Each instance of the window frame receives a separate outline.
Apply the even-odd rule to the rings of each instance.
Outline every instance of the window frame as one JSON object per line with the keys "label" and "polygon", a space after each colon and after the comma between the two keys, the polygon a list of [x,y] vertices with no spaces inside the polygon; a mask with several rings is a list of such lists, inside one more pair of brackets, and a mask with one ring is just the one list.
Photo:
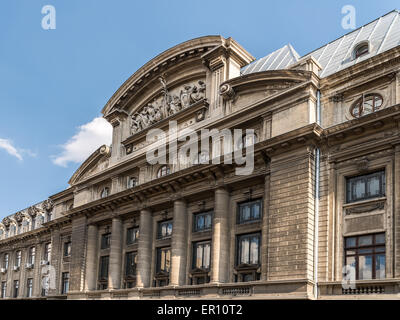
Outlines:
{"label": "window frame", "polygon": [[[129,279],[136,279],[137,263],[138,255],[137,251],[130,251],[125,253],[125,259],[124,274],[126,281]],[[132,254],[133,258],[134,266],[128,266],[128,256],[131,256]],[[132,273],[128,273],[128,267],[132,269]]]}
{"label": "window frame", "polygon": [[28,278],[27,281],[27,296],[28,298],[32,297],[33,293],[33,278]]}
{"label": "window frame", "polygon": [[[110,264],[109,266],[110,259],[109,255],[104,255],[99,257],[99,271],[98,278],[100,283],[104,282],[108,282],[109,274],[110,269],[109,271]],[[108,262],[103,265],[103,263],[104,261],[106,261]],[[106,266],[106,268],[104,271],[103,266]]]}
{"label": "window frame", "polygon": [[16,251],[15,258],[15,262],[14,266],[19,268],[21,267],[22,257],[22,252],[23,251],[20,250]]}
{"label": "window frame", "polygon": [[65,243],[64,241],[63,252],[63,257],[70,257],[71,255],[72,250],[72,246],[71,241],[66,241]]}
{"label": "window frame", "polygon": [[[205,272],[209,272],[211,269],[211,259],[212,255],[211,251],[212,245],[212,241],[210,240],[204,240],[200,241],[197,241],[192,243],[192,270],[200,270]],[[197,265],[196,267],[197,254],[197,250],[198,246],[202,246],[202,266],[198,267]],[[204,245],[208,245],[207,244],[209,245],[209,263],[208,267],[204,266],[204,249],[205,249]]]}
{"label": "window frame", "polygon": [[[171,174],[171,170],[169,166],[167,165],[162,165],[157,171],[157,175],[156,173],[157,178],[161,178],[166,176],[170,174]],[[165,168],[165,172],[164,170]]]}
{"label": "window frame", "polygon": [[[130,227],[126,229],[126,245],[132,245],[138,243],[138,242],[140,235],[140,231],[139,227],[135,226],[136,227]],[[131,237],[129,236],[131,232],[132,236],[133,235],[134,240],[132,241],[130,241]]]}
{"label": "window frame", "polygon": [[[384,197],[386,196],[386,169],[379,169],[381,170],[376,170],[372,172],[354,176],[345,177],[345,184],[346,188],[345,193],[345,199],[347,204],[352,203],[368,200]],[[367,183],[368,179],[375,176],[379,176],[379,187],[380,191],[378,195],[369,196],[365,196],[361,198],[355,198],[353,191],[352,183],[356,182],[359,180],[364,180],[364,187],[367,191]]]}
{"label": "window frame", "polygon": [[32,265],[36,264],[35,263],[36,251],[36,247],[32,246],[34,247],[30,247],[28,253],[28,263]]}
{"label": "window frame", "polygon": [[[172,237],[173,229],[173,219],[169,219],[167,220],[163,220],[158,222],[157,225],[157,240],[166,239],[168,239]],[[171,224],[171,232],[165,236],[162,236],[162,225],[164,225],[165,224]],[[166,230],[168,231],[168,226]]]}
{"label": "window frame", "polygon": [[[136,187],[138,183],[138,181],[137,177],[133,176],[129,176],[128,179],[127,183],[127,187],[128,189]],[[132,185],[131,186],[131,181],[135,181],[136,182]]]}
{"label": "window frame", "polygon": [[13,285],[13,298],[18,298],[19,294],[19,280],[14,280]]}
{"label": "window frame", "polygon": [[[248,200],[237,203],[237,217],[236,221],[238,225],[242,225],[244,224],[258,222],[262,220],[263,214],[263,203],[262,198],[258,198],[253,200]],[[246,205],[250,205],[254,204],[258,202],[260,212],[259,216],[257,219],[253,218],[251,218],[253,212],[252,207],[253,206],[250,206],[250,219],[244,220],[242,220],[241,215],[241,208]]]}
{"label": "window frame", "polygon": [[108,232],[101,235],[100,244],[100,248],[101,250],[105,250],[110,249],[111,243],[111,234],[112,233]]}
{"label": "window frame", "polygon": [[[368,42],[364,42],[360,43],[355,47],[353,52],[354,56],[354,59],[358,59],[358,58],[368,54],[370,51],[370,47]],[[360,50],[366,47],[366,51],[365,48],[360,54]]]}
{"label": "window frame", "polygon": [[[168,247],[158,247],[156,251],[157,256],[156,259],[156,273],[159,274],[169,275],[171,270],[172,256],[172,250],[170,246],[166,246]],[[169,251],[170,260],[169,261],[169,266],[168,271],[165,269],[161,269],[161,254],[162,252],[166,252]],[[165,260],[164,264],[167,265],[167,255],[165,255]]]}
{"label": "window frame", "polygon": [[[358,235],[354,236],[344,237],[344,266],[348,265],[347,264],[347,258],[354,257],[356,266],[355,265],[356,280],[360,280],[359,277],[359,257],[368,255],[372,256],[372,273],[371,271],[372,279],[361,279],[364,280],[368,280],[385,279],[387,275],[386,268],[387,257],[386,252],[387,254],[386,241],[386,232],[380,232],[378,233],[366,234]],[[376,278],[376,256],[380,254],[385,254],[385,278]],[[359,245],[359,239],[366,236],[372,236],[372,243],[368,245]],[[346,240],[351,238],[355,238],[356,242],[355,246],[347,246],[347,242]],[[384,243],[376,243],[376,237],[380,235],[384,235],[385,241]],[[359,250],[367,250],[372,248],[372,253],[362,253],[360,254]],[[377,248],[384,248],[384,251],[376,251]],[[348,254],[347,251],[355,251],[355,254]]]}
{"label": "window frame", "polygon": [[[236,235],[236,253],[235,266],[240,268],[241,267],[257,267],[257,268],[261,266],[261,240],[262,240],[261,236],[261,232],[257,231],[259,232],[255,232],[249,233]],[[258,263],[256,264],[246,263],[242,263],[241,260],[241,240],[245,238],[251,238],[255,236],[258,236]],[[249,261],[251,252],[250,247],[249,248]]]}
{"label": "window frame", "polygon": [[110,194],[110,189],[109,187],[106,187],[102,188],[102,189],[100,193],[100,199],[102,199],[107,198]]}
{"label": "window frame", "polygon": [[[214,211],[212,210],[208,210],[210,211],[204,211],[196,213],[193,214],[193,225],[192,227],[193,233],[211,231],[213,227],[213,221]],[[197,228],[197,218],[206,216],[209,215],[210,215],[211,219],[211,223],[209,227],[207,228],[205,227],[201,229],[199,228]],[[204,226],[206,225],[204,222]]]}
{"label": "window frame", "polygon": [[69,272],[62,272],[61,281],[62,281],[61,288],[61,294],[67,294],[69,292],[69,288],[70,276]]}
{"label": "window frame", "polygon": [[[380,110],[384,104],[384,100],[382,95],[378,93],[367,93],[369,94],[364,94],[353,103],[350,108],[350,112],[351,116],[355,118],[359,118],[369,114],[371,114]],[[373,102],[372,108],[372,112],[368,113],[364,113],[364,107],[365,101],[369,101],[371,97]],[[376,105],[376,100],[377,96],[381,100],[381,104],[377,108]],[[359,110],[358,115],[354,114],[354,110],[357,106]]]}

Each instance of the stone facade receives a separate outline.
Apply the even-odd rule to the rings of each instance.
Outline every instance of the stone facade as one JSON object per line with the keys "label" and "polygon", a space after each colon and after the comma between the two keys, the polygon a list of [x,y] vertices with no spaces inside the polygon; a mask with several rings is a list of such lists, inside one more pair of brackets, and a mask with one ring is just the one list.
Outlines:
{"label": "stone facade", "polygon": [[[208,36],[184,42],[158,55],[129,78],[111,98],[103,110],[104,117],[113,125],[113,145],[101,147],[86,160],[69,181],[71,187],[50,197],[47,201],[4,219],[0,225],[0,280],[3,298],[70,299],[138,299],[283,298],[306,299],[399,297],[400,276],[400,48],[396,47],[323,78],[318,75],[322,67],[314,57],[308,56],[285,69],[264,71],[240,75],[241,69],[253,61],[253,56],[231,38]],[[173,135],[168,132],[170,121],[175,121],[178,129],[254,129],[257,139],[254,144],[254,169],[250,175],[235,175],[236,164],[196,164],[180,159],[167,168],[147,163],[146,153],[159,147]],[[384,233],[385,263],[370,279],[357,279],[355,289],[346,289],[342,285],[346,238]],[[384,170],[384,190],[378,196],[358,201],[348,201],[349,178]],[[374,112],[358,117],[352,111],[358,100],[373,93],[382,97],[381,106]],[[197,230],[198,214],[210,212],[211,227]],[[206,155],[213,159],[221,146],[213,140]],[[151,128],[163,129],[168,134],[148,137]],[[241,207],[253,218],[242,221]],[[34,261],[29,265],[34,247]],[[252,243],[246,252],[245,243]],[[249,253],[249,260],[241,259]]]}

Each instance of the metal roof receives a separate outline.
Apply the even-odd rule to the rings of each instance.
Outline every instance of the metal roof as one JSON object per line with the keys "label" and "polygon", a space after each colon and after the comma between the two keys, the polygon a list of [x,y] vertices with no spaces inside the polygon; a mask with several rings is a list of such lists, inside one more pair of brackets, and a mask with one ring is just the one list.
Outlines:
{"label": "metal roof", "polygon": [[241,73],[243,75],[262,71],[284,69],[290,65],[298,61],[300,56],[298,54],[290,44],[288,44],[283,47],[277,50],[262,58],[257,60],[246,66],[242,68]]}
{"label": "metal roof", "polygon": [[[259,59],[242,69],[242,74],[245,74],[269,70],[285,69],[298,60],[313,56],[321,64],[322,68],[319,75],[321,79],[364,60],[400,45],[400,11],[394,10],[381,17],[339,38],[311,52],[300,58],[294,49],[288,45],[270,54],[263,58]],[[354,50],[359,43],[369,42],[369,53],[354,59]]]}

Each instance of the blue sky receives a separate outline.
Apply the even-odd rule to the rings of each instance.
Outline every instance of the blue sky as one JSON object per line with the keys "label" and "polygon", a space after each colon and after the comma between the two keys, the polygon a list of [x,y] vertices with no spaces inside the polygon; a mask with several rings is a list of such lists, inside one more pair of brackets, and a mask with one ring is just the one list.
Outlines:
{"label": "blue sky", "polygon": [[[356,27],[360,26],[396,8],[398,1],[391,0],[379,1],[337,1],[291,0],[269,1],[263,0],[231,1],[191,1],[65,0],[2,0],[0,6],[0,218],[32,205],[66,188],[69,180],[81,161],[97,147],[108,141],[110,129],[99,117],[101,109],[112,95],[127,78],[149,60],[164,50],[189,39],[205,35],[218,34],[235,39],[257,58],[264,56],[288,43],[292,44],[299,54],[303,55],[350,31],[341,28],[342,6],[351,4],[356,8]],[[43,30],[41,26],[42,15],[41,10],[44,5],[53,5],[56,10],[56,30]]]}

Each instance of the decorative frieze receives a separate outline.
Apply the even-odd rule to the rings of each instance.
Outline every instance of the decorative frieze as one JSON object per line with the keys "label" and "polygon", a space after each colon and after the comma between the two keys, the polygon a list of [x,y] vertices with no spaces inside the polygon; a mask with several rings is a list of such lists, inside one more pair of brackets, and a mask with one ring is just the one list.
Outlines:
{"label": "decorative frieze", "polygon": [[143,130],[152,125],[179,112],[204,99],[205,99],[206,84],[201,79],[195,84],[185,84],[180,90],[179,94],[172,94],[169,92],[164,78],[160,77],[159,79],[163,87],[161,91],[162,96],[160,99],[148,104],[132,115],[131,133],[132,135]]}

